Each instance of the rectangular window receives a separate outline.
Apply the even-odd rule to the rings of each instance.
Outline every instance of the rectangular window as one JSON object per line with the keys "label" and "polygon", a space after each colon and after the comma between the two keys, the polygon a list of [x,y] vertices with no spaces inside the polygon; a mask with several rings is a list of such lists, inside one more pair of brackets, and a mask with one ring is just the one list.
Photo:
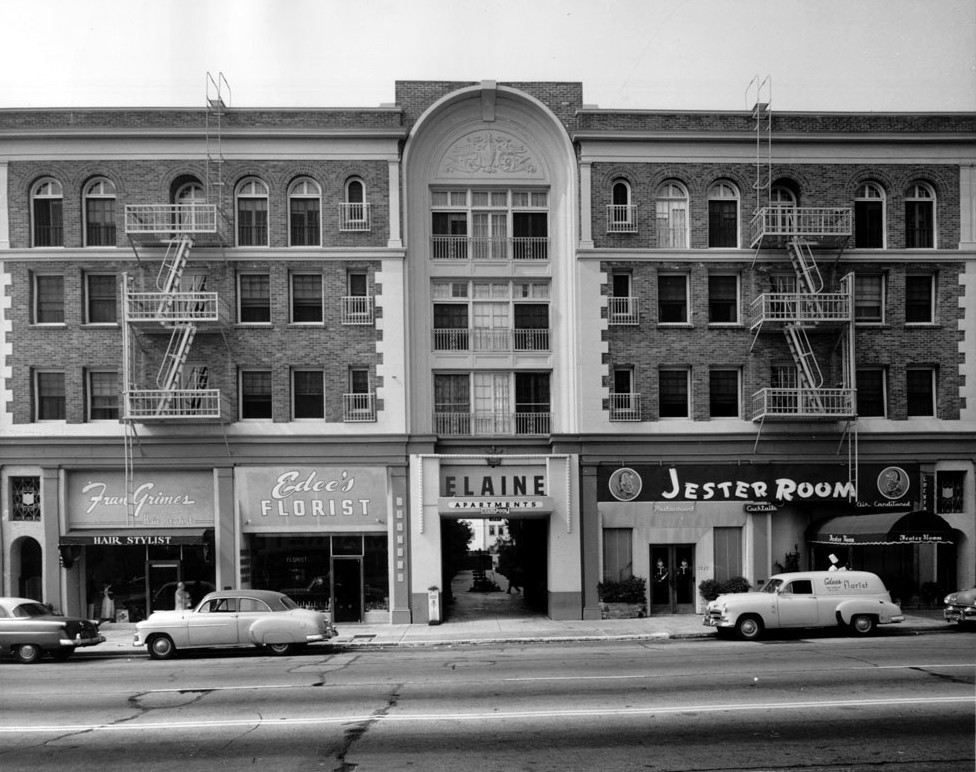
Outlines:
{"label": "rectangular window", "polygon": [[909,368],[906,373],[907,399],[907,415],[913,417],[936,416],[935,398],[936,392],[936,372],[934,367],[920,367],[918,368]]}
{"label": "rectangular window", "polygon": [[241,372],[240,407],[240,413],[241,419],[272,419],[272,375],[270,370],[245,370]]}
{"label": "rectangular window", "polygon": [[964,496],[966,475],[966,471],[955,471],[948,470],[936,472],[935,492],[936,512],[941,514],[964,513]]}
{"label": "rectangular window", "polygon": [[11,502],[11,519],[15,521],[40,521],[41,517],[40,482],[40,477],[12,477],[8,480]]}
{"label": "rectangular window", "polygon": [[65,382],[64,372],[58,371],[35,371],[35,421],[63,421],[66,417]]}
{"label": "rectangular window", "polygon": [[670,323],[688,323],[687,277],[683,275],[671,275],[661,274],[659,278],[658,298],[659,302],[659,323],[663,324]]}
{"label": "rectangular window", "polygon": [[535,350],[544,351],[549,349],[549,304],[523,303],[516,303],[513,308],[514,316],[514,350],[519,351],[530,351]]}
{"label": "rectangular window", "polygon": [[86,279],[86,324],[117,324],[116,281],[116,275],[96,274],[87,274]]}
{"label": "rectangular window", "polygon": [[714,527],[713,532],[714,578],[721,583],[735,577],[743,575],[742,556],[742,527]]}
{"label": "rectangular window", "polygon": [[739,371],[735,369],[715,369],[710,371],[709,395],[710,401],[710,417],[714,418],[727,417],[738,417],[740,401],[739,394]]}
{"label": "rectangular window", "polygon": [[349,392],[345,395],[344,420],[358,422],[376,420],[376,408],[370,382],[370,372],[368,368],[360,367],[350,367],[349,372]]}
{"label": "rectangular window", "polygon": [[610,395],[610,421],[637,421],[641,420],[640,401],[640,395],[634,392],[634,370],[628,366],[613,369],[612,376],[612,383]]}
{"label": "rectangular window", "polygon": [[323,309],[323,295],[322,276],[318,274],[292,274],[291,278],[292,308],[292,323],[301,324],[322,323],[324,318]]}
{"label": "rectangular window", "polygon": [[294,370],[293,375],[293,419],[324,419],[325,415],[324,394],[324,378],[322,370]]}
{"label": "rectangular window", "polygon": [[866,368],[856,370],[857,388],[857,416],[862,417],[886,417],[886,372],[884,368]]}
{"label": "rectangular window", "polygon": [[85,203],[86,220],[85,225],[85,234],[86,246],[116,246],[115,198],[88,198]]}
{"label": "rectangular window", "polygon": [[38,198],[33,200],[34,225],[34,247],[58,247],[63,246],[63,213],[62,200],[58,198]]}
{"label": "rectangular window", "polygon": [[633,561],[632,554],[633,532],[632,528],[604,528],[603,533],[603,581],[619,582],[632,578],[633,574]]}
{"label": "rectangular window", "polygon": [[109,420],[119,420],[119,397],[118,374],[114,371],[89,371],[88,376],[88,415],[90,421]]}
{"label": "rectangular window", "polygon": [[515,434],[549,434],[551,430],[550,426],[551,412],[550,373],[527,373],[515,372]]}
{"label": "rectangular window", "polygon": [[661,369],[659,373],[659,417],[664,418],[680,417],[685,418],[689,416],[689,388],[688,381],[689,373],[687,369],[667,370]]}
{"label": "rectangular window", "polygon": [[855,248],[880,249],[884,247],[883,202],[872,200],[868,201],[860,200],[854,202]]}
{"label": "rectangular window", "polygon": [[513,212],[512,217],[514,259],[548,259],[548,212]]}
{"label": "rectangular window", "polygon": [[271,323],[270,275],[265,274],[241,274],[239,278],[239,322],[244,323]]}
{"label": "rectangular window", "polygon": [[291,197],[290,202],[290,246],[320,246],[320,221],[319,200],[314,198]]}
{"label": "rectangular window", "polygon": [[905,202],[906,248],[934,248],[934,220],[933,203],[929,201],[922,201],[910,200]]}
{"label": "rectangular window", "polygon": [[268,246],[268,203],[266,198],[239,198],[238,203],[238,246],[244,247],[249,246]]}
{"label": "rectangular window", "polygon": [[733,200],[709,200],[708,205],[708,248],[737,248],[737,210],[738,202]]}
{"label": "rectangular window", "polygon": [[64,280],[62,276],[44,275],[37,275],[34,279],[34,324],[64,324]]}
{"label": "rectangular window", "polygon": [[468,255],[467,246],[467,212],[432,212],[432,221],[433,249],[432,259],[466,259]]}
{"label": "rectangular window", "polygon": [[862,323],[884,323],[884,306],[885,302],[884,289],[885,282],[883,274],[857,274],[855,278],[855,322]]}
{"label": "rectangular window", "polygon": [[929,324],[934,322],[935,318],[934,311],[935,295],[934,291],[935,285],[934,277],[930,275],[907,275],[906,280],[906,292],[905,321],[909,324]]}
{"label": "rectangular window", "polygon": [[468,315],[468,308],[467,304],[443,303],[435,303],[433,308],[434,342],[434,350],[464,351],[468,350],[469,344]]}
{"label": "rectangular window", "polygon": [[725,275],[710,275],[708,280],[709,296],[709,324],[733,324],[738,323],[738,277]]}

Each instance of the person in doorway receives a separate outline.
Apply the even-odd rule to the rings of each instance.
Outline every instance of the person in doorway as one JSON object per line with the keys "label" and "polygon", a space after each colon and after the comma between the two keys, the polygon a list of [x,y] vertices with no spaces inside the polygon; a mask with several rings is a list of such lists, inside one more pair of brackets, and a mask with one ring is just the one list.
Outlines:
{"label": "person in doorway", "polygon": [[513,588],[517,595],[520,593],[522,586],[522,582],[520,578],[521,573],[521,569],[517,568],[513,568],[506,576],[508,580],[508,587],[505,594],[511,594]]}
{"label": "person in doorway", "polygon": [[190,593],[186,590],[184,582],[180,581],[177,585],[174,598],[174,606],[175,610],[185,610],[190,609],[192,605]]}
{"label": "person in doorway", "polygon": [[110,583],[103,583],[103,597],[99,617],[101,621],[115,621],[115,607]]}

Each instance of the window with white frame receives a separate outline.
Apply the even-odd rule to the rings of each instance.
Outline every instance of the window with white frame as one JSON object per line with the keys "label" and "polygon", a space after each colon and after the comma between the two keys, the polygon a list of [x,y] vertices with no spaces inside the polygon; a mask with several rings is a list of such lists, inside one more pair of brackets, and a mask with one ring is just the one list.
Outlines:
{"label": "window with white frame", "polygon": [[740,416],[740,388],[741,380],[740,371],[736,368],[712,368],[709,374],[709,414],[711,418],[736,418]]}
{"label": "window with white frame", "polygon": [[34,374],[34,399],[35,421],[63,421],[66,417],[66,406],[65,375],[63,371],[47,370],[36,370]]}
{"label": "window with white frame", "polygon": [[118,373],[114,371],[90,370],[88,374],[88,421],[113,420],[117,421],[119,417],[119,392]]}
{"label": "window with white frame", "polygon": [[432,284],[434,351],[467,350],[478,352],[511,351],[548,351],[550,346],[550,321],[549,312],[550,286],[548,281],[437,281]]}
{"label": "window with white frame", "polygon": [[639,299],[633,296],[633,277],[629,271],[614,271],[610,277],[610,294],[607,300],[608,308],[608,324],[613,325],[634,325],[639,324]]}
{"label": "window with white frame", "polygon": [[738,246],[739,194],[737,187],[728,181],[719,181],[711,186],[708,191],[708,248],[734,248]]}
{"label": "window with white frame", "polygon": [[238,295],[239,299],[238,316],[240,323],[271,323],[271,313],[270,275],[266,273],[246,273],[238,275]]}
{"label": "window with white frame", "polygon": [[687,418],[690,414],[689,398],[690,392],[689,385],[690,373],[687,368],[677,368],[673,369],[663,368],[659,370],[659,418]]}
{"label": "window with white frame", "polygon": [[859,185],[855,193],[854,208],[854,248],[877,249],[883,249],[885,245],[885,197],[884,190],[877,182],[866,182]]}
{"label": "window with white frame", "polygon": [[770,225],[774,233],[787,234],[794,232],[796,228],[795,218],[796,214],[797,200],[793,191],[782,185],[774,185],[770,191]]}
{"label": "window with white frame", "polygon": [[632,555],[633,535],[633,528],[603,528],[603,582],[618,582],[625,581],[633,577],[633,559]]}
{"label": "window with white frame", "polygon": [[105,178],[97,178],[87,183],[84,189],[84,242],[86,246],[116,246],[116,191],[114,183]]}
{"label": "window with white frame", "polygon": [[367,272],[362,270],[352,270],[347,273],[347,294],[343,298],[342,323],[354,325],[359,324],[372,324],[374,317],[374,302],[369,290],[369,277]]}
{"label": "window with white frame", "polygon": [[610,421],[639,421],[641,416],[640,405],[640,395],[636,393],[634,371],[632,367],[613,367],[610,396]]}
{"label": "window with white frame", "polygon": [[907,416],[912,417],[936,417],[936,368],[929,366],[907,367],[906,375]]}
{"label": "window with white frame", "polygon": [[936,283],[933,274],[908,274],[906,278],[905,299],[905,324],[931,324],[935,322]]}
{"label": "window with white frame", "polygon": [[292,273],[291,277],[291,324],[321,324],[324,319],[323,302],[324,304],[323,277],[318,273]]}
{"label": "window with white frame", "polygon": [[675,181],[667,181],[658,188],[655,203],[657,242],[657,248],[686,249],[689,243],[688,232],[689,225],[688,216],[688,193],[683,185]]}
{"label": "window with white frame", "polygon": [[365,231],[370,229],[370,218],[369,205],[366,201],[365,185],[362,179],[354,177],[346,180],[344,194],[344,201],[341,207],[340,230],[345,231]]}
{"label": "window with white frame", "polygon": [[324,374],[321,369],[296,369],[292,373],[292,391],[293,419],[297,420],[306,419],[325,419]]}
{"label": "window with white frame", "polygon": [[349,382],[349,390],[344,396],[345,400],[344,409],[344,421],[348,422],[367,421],[376,421],[376,407],[374,395],[372,388],[370,371],[368,367],[355,366],[349,368],[348,374]]}
{"label": "window with white frame", "polygon": [[85,275],[85,324],[117,324],[117,277],[113,274],[90,273]]}
{"label": "window with white frame", "polygon": [[905,192],[905,219],[906,249],[923,248],[931,249],[936,247],[936,223],[935,194],[933,188],[926,183],[919,182],[912,184]]}
{"label": "window with white frame", "polygon": [[883,367],[865,367],[856,370],[856,381],[857,385],[856,396],[857,401],[856,410],[858,417],[887,417],[887,370]]}
{"label": "window with white frame", "polygon": [[38,325],[47,324],[54,324],[63,325],[65,321],[64,278],[60,275],[36,274],[33,277],[33,323]]}
{"label": "window with white frame", "polygon": [[239,183],[236,190],[237,245],[241,247],[260,246],[268,246],[269,242],[268,224],[269,196],[267,184],[256,178],[248,178]]}
{"label": "window with white frame", "polygon": [[709,324],[739,324],[739,279],[738,275],[709,274],[708,281]]}
{"label": "window with white frame", "polygon": [[431,191],[432,213],[432,258],[439,260],[462,259],[489,260],[543,260],[548,258],[548,192],[543,190],[489,190],[471,189],[467,190],[435,190]]}
{"label": "window with white frame", "polygon": [[684,324],[689,322],[688,277],[683,274],[658,274],[658,324]]}
{"label": "window with white frame", "polygon": [[611,203],[608,207],[607,232],[635,232],[637,228],[637,216],[636,207],[632,202],[632,191],[629,181],[622,179],[613,180],[611,188]]}
{"label": "window with white frame", "polygon": [[879,324],[884,322],[885,296],[885,274],[879,274],[858,273],[855,278],[854,297],[855,323],[862,323]]}
{"label": "window with white frame", "polygon": [[32,237],[34,247],[59,247],[64,245],[63,238],[63,187],[59,181],[49,178],[45,178],[35,183],[31,189]]}
{"label": "window with white frame", "polygon": [[272,392],[272,373],[270,369],[260,368],[242,369],[240,373],[240,419],[245,420],[270,420],[272,416],[273,397]]}
{"label": "window with white frame", "polygon": [[178,225],[181,229],[192,232],[202,229],[209,221],[209,217],[205,214],[204,209],[206,198],[203,186],[199,181],[193,180],[182,185],[177,189],[174,199],[176,205]]}
{"label": "window with white frame", "polygon": [[296,180],[290,185],[288,193],[289,209],[289,246],[321,246],[321,190],[317,182],[309,178],[301,178]]}

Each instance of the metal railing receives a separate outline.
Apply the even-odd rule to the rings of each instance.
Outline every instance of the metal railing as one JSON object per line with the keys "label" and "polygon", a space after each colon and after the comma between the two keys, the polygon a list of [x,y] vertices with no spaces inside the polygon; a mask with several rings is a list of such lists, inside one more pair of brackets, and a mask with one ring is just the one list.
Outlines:
{"label": "metal railing", "polygon": [[191,418],[196,419],[222,419],[220,393],[219,389],[178,389],[174,390],[160,389],[134,389],[123,393],[126,420],[166,420]]}
{"label": "metal railing", "polygon": [[374,296],[345,296],[341,298],[342,306],[342,316],[341,323],[345,325],[368,325],[374,322]]}
{"label": "metal railing", "polygon": [[129,322],[181,323],[220,322],[222,317],[221,312],[227,309],[222,305],[217,292],[127,292],[125,296],[127,318]]}
{"label": "metal railing", "polygon": [[339,231],[354,231],[359,232],[371,230],[371,205],[368,203],[341,203],[339,206]]}
{"label": "metal railing", "polygon": [[635,297],[616,297],[612,296],[607,298],[608,322],[611,325],[635,325],[639,324],[639,298]]}
{"label": "metal railing", "polygon": [[549,237],[516,237],[433,235],[431,246],[431,255],[434,260],[548,260]]}
{"label": "metal railing", "polygon": [[369,392],[343,393],[343,422],[373,422],[377,421],[376,400],[375,393]]}
{"label": "metal railing", "polygon": [[833,322],[844,323],[853,321],[853,309],[850,295],[846,293],[820,293],[816,294],[794,293],[764,293],[752,301],[750,311],[751,327],[754,328],[760,324],[770,322],[797,323],[812,323]]}
{"label": "metal railing", "polygon": [[764,388],[753,394],[753,421],[763,418],[777,418],[842,419],[856,417],[855,389],[846,388],[834,389],[792,388]]}
{"label": "metal railing", "polygon": [[433,431],[439,435],[466,436],[545,436],[551,434],[551,412],[520,412],[512,413],[475,411],[471,412],[447,412],[435,411],[433,415]]}
{"label": "metal railing", "polygon": [[610,420],[616,422],[632,422],[641,421],[641,393],[610,393],[609,400]]}
{"label": "metal railing", "polygon": [[162,233],[184,234],[193,233],[215,233],[217,229],[217,207],[213,204],[197,203],[199,204],[169,204],[125,205],[125,230],[126,234],[151,233],[157,234]]}
{"label": "metal railing", "polygon": [[638,214],[636,205],[619,205],[611,204],[607,206],[607,233],[629,233],[638,231]]}
{"label": "metal railing", "polygon": [[756,212],[750,223],[751,244],[755,246],[765,237],[787,237],[791,236],[816,238],[829,237],[847,237],[853,233],[853,209],[849,207],[763,207]]}
{"label": "metal railing", "polygon": [[439,351],[506,352],[549,351],[551,331],[546,328],[458,328],[454,329],[433,329],[433,350]]}

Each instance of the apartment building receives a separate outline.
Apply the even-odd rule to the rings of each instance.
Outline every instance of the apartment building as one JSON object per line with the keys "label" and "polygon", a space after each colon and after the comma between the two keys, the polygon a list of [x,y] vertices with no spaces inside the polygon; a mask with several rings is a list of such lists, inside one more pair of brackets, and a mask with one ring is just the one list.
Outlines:
{"label": "apartment building", "polygon": [[200,109],[0,110],[0,373],[1,593],[24,594],[96,616],[109,597],[115,618],[135,619],[169,604],[173,582],[279,589],[341,621],[426,622],[428,587],[444,587],[444,524],[453,519],[501,521],[519,547],[526,602],[533,611],[567,619],[599,617],[598,583],[638,576],[647,579],[649,613],[695,613],[700,581],[744,576],[758,582],[791,560],[806,568],[833,561],[880,572],[904,601],[973,580],[976,573],[976,153],[976,115],[777,114],[761,99],[742,112],[614,111],[585,106],[582,83],[397,82],[395,105],[360,109],[255,109],[229,105],[227,82],[217,77]]}

